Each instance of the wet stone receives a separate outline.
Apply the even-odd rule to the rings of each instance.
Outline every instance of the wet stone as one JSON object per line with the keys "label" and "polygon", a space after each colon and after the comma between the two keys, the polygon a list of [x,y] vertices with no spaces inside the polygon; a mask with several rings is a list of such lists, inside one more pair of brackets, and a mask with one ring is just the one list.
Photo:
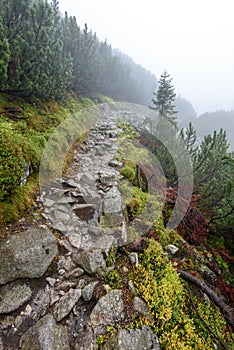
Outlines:
{"label": "wet stone", "polygon": [[80,219],[88,222],[92,220],[94,218],[95,212],[96,209],[94,205],[90,204],[77,204],[73,206],[73,211]]}
{"label": "wet stone", "polygon": [[78,278],[84,274],[84,270],[80,268],[76,268],[66,273],[65,276],[66,279],[72,279],[76,278],[74,279]]}
{"label": "wet stone", "polygon": [[118,161],[114,159],[109,162],[109,166],[117,168],[118,167],[122,167],[123,165],[123,163]]}
{"label": "wet stone", "polygon": [[168,251],[171,255],[175,255],[179,250],[179,248],[174,245],[170,244],[171,245],[167,245],[165,248],[167,252]]}
{"label": "wet stone", "polygon": [[142,326],[142,329],[130,330],[124,330],[126,329],[121,330],[115,335],[109,339],[103,348],[103,350],[143,350],[141,349],[148,350],[159,350],[160,348],[159,341],[157,337],[148,326]]}
{"label": "wet stone", "polygon": [[107,185],[118,180],[119,180],[120,176],[119,173],[113,170],[105,170],[100,172],[99,173],[99,179],[101,183],[102,184]]}
{"label": "wet stone", "polygon": [[89,274],[93,274],[104,275],[106,270],[106,263],[102,253],[100,249],[94,249],[90,251],[84,251],[73,257],[74,261],[78,264]]}
{"label": "wet stone", "polygon": [[31,228],[23,232],[11,236],[1,244],[0,249],[0,284],[5,284],[19,278],[40,278],[46,271],[58,252],[57,242],[55,238],[48,228]]}
{"label": "wet stone", "polygon": [[59,301],[55,306],[53,314],[54,314],[55,318],[57,321],[61,321],[64,318],[69,314],[75,305],[79,300],[81,296],[81,289],[70,289]]}
{"label": "wet stone", "polygon": [[97,303],[92,312],[90,316],[90,320],[92,325],[95,330],[96,334],[101,334],[104,327],[110,325],[114,325],[124,318],[124,306],[122,298],[122,294],[121,290],[112,290],[101,298]]}
{"label": "wet stone", "polygon": [[32,327],[25,333],[21,339],[21,344],[20,349],[23,350],[70,350],[67,328],[64,326],[57,325],[52,315],[46,315],[41,319]]}
{"label": "wet stone", "polygon": [[65,222],[69,221],[70,218],[69,214],[68,214],[61,210],[56,210],[55,212],[54,210],[54,215],[57,220],[60,221]]}
{"label": "wet stone", "polygon": [[32,292],[29,286],[25,284],[23,284],[19,282],[13,282],[11,283],[6,285],[0,288],[0,314],[9,313],[14,311],[21,307],[24,304],[29,301],[32,295]]}
{"label": "wet stone", "polygon": [[79,190],[80,186],[79,183],[73,180],[73,179],[69,179],[65,181],[63,181],[63,187],[68,188],[66,187],[70,188],[68,187],[73,188],[78,188]]}
{"label": "wet stone", "polygon": [[90,301],[92,297],[94,290],[94,289],[99,282],[97,281],[93,281],[95,282],[92,282],[85,287],[82,291],[82,296],[85,301]]}
{"label": "wet stone", "polygon": [[122,203],[122,199],[121,194],[118,189],[117,187],[112,187],[111,190],[106,193],[103,198],[102,209],[103,215],[101,219],[101,222],[102,226],[113,227],[119,226],[122,225],[123,221]]}

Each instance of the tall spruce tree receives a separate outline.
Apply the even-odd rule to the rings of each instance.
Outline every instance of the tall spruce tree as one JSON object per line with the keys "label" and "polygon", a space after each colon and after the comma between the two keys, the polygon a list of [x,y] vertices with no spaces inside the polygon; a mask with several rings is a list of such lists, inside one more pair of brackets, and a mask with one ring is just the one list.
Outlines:
{"label": "tall spruce tree", "polygon": [[174,86],[171,84],[172,80],[167,72],[168,71],[164,71],[158,83],[159,86],[157,91],[153,93],[154,97],[152,98],[152,102],[153,106],[150,108],[159,112],[161,116],[173,124],[176,125],[176,119],[175,115],[177,112],[175,108],[174,102],[176,97],[176,95],[174,91]]}

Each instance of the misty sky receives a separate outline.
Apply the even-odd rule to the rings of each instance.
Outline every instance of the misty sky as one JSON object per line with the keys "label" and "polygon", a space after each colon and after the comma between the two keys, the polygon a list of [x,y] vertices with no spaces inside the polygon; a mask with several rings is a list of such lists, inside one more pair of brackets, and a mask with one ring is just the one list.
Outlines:
{"label": "misty sky", "polygon": [[234,19],[234,0],[146,0],[142,1],[132,0],[59,0],[59,6],[62,11],[67,10],[70,15],[75,15],[79,26],[83,27],[85,22],[101,40],[107,40],[113,48],[117,48],[151,71],[159,78],[161,73],[166,69],[171,75],[177,93],[191,102],[199,115],[207,110],[234,109]]}

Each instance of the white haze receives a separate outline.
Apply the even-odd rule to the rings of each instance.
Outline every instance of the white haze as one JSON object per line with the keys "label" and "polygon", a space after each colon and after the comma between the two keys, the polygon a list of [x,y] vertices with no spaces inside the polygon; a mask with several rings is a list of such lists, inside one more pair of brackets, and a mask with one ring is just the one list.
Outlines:
{"label": "white haze", "polygon": [[234,109],[234,94],[233,90],[234,78],[234,24],[233,20],[234,0],[147,0],[143,1],[131,0],[60,0],[59,5],[63,13],[66,9],[69,15],[75,15],[79,26],[83,28],[85,22],[101,40],[107,40],[113,48],[117,48],[151,71],[159,78],[161,73],[166,69],[172,76],[174,85],[178,94],[187,99],[192,103],[198,114],[208,111],[223,109]]}

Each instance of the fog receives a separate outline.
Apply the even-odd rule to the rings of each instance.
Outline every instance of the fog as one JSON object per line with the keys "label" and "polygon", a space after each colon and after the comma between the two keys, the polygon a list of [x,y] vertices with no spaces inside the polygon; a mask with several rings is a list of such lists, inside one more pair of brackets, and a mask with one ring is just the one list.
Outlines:
{"label": "fog", "polygon": [[223,109],[229,110],[234,108],[234,95],[233,91],[234,73],[234,38],[233,15],[234,4],[232,0],[176,0],[147,0],[143,1],[125,0],[59,0],[59,6],[63,13],[66,9],[69,15],[76,15],[78,24],[83,28],[85,22],[101,40],[107,40],[113,48],[117,48],[134,59],[138,63],[148,69],[159,78],[161,73],[166,69],[171,75],[176,89],[176,93],[189,100],[193,105],[198,114]]}

